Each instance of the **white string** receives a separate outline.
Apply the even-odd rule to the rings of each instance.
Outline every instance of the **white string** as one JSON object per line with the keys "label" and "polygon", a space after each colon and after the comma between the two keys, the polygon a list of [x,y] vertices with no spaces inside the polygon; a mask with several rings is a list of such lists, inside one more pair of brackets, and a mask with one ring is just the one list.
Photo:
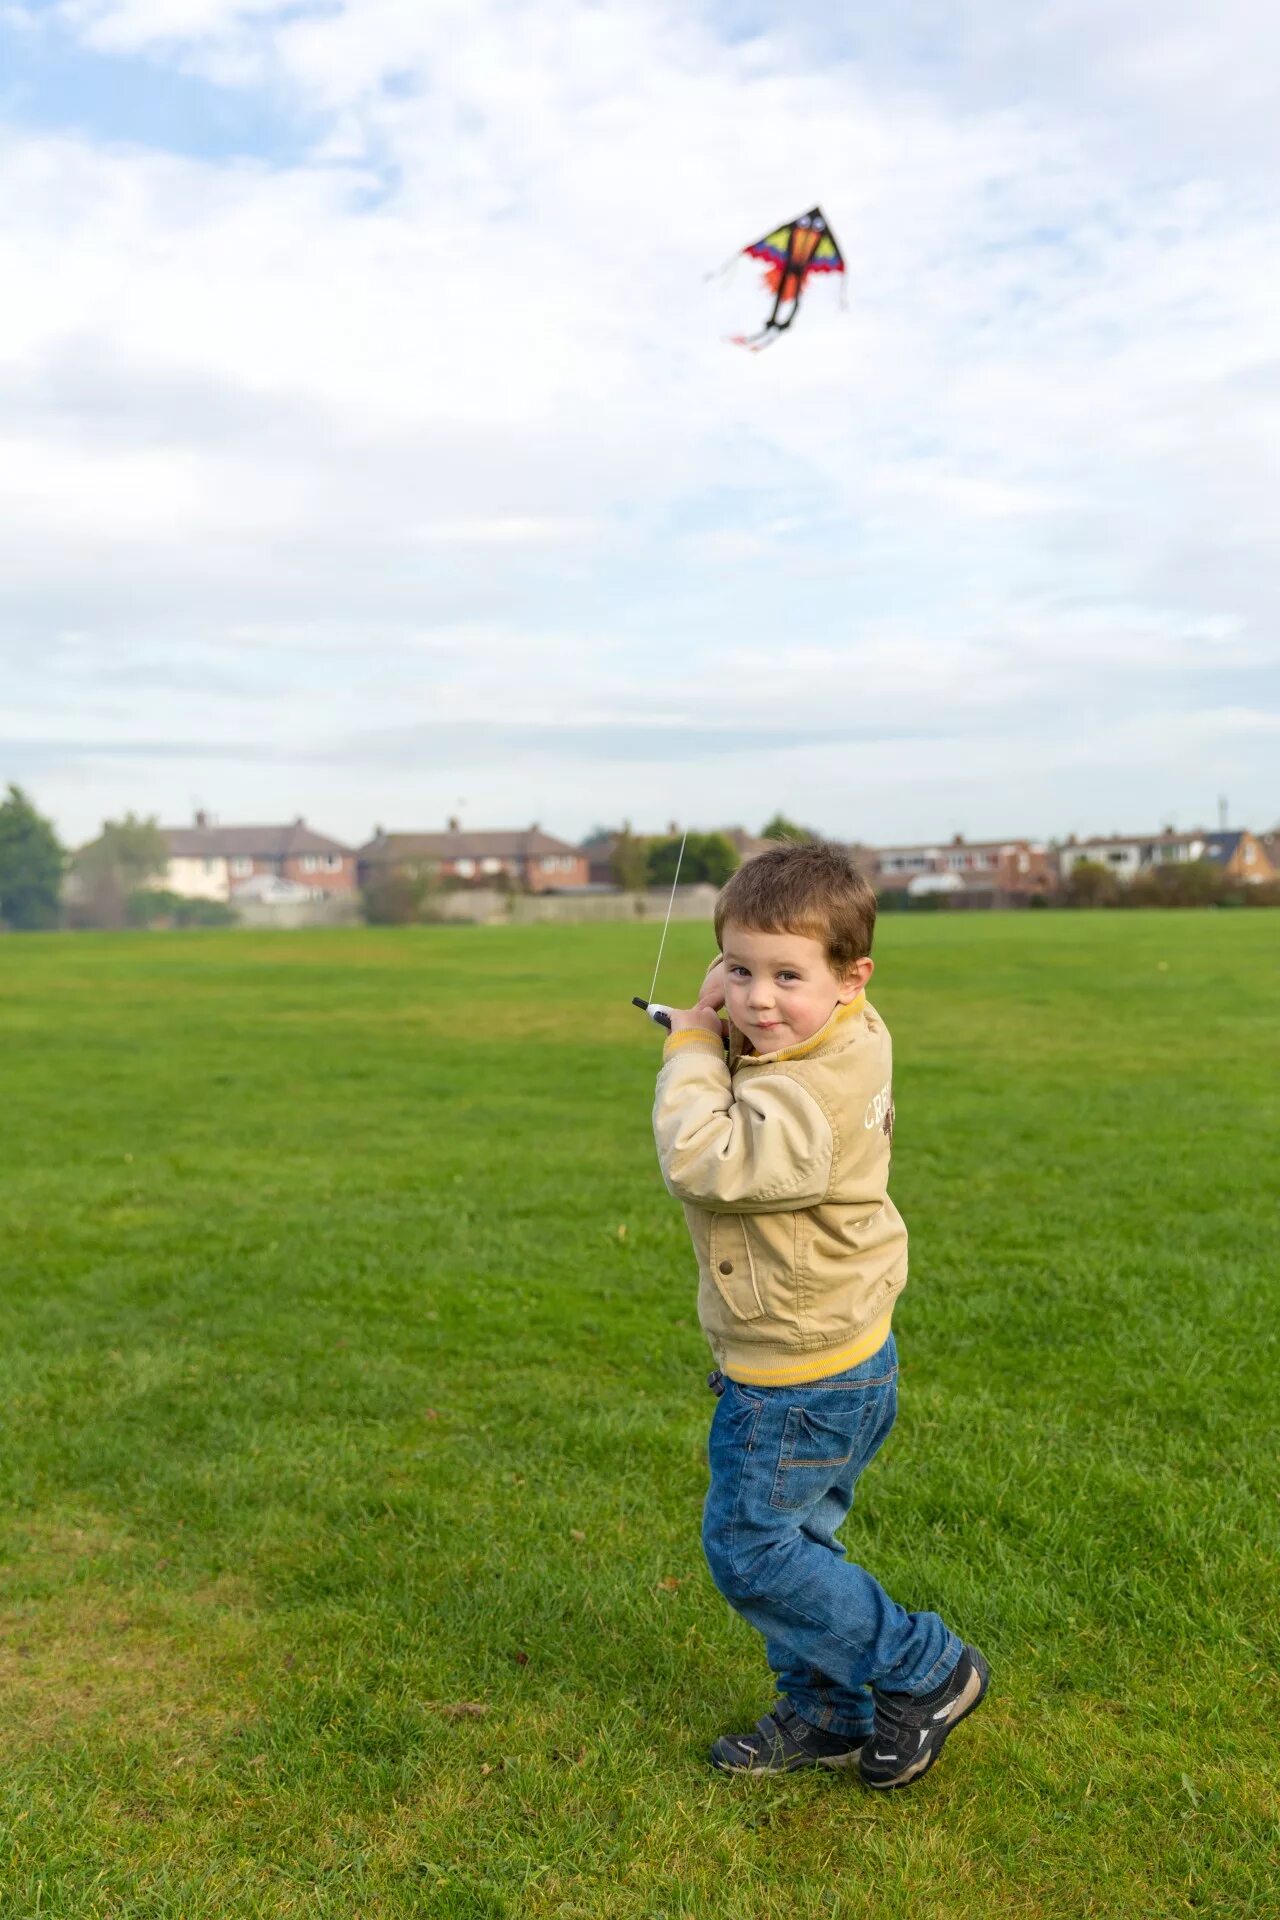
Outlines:
{"label": "white string", "polygon": [[650,1002],[654,1000],[665,940],[670,920],[687,838],[687,827],[682,838],[666,916],[661,936],[649,998]]}

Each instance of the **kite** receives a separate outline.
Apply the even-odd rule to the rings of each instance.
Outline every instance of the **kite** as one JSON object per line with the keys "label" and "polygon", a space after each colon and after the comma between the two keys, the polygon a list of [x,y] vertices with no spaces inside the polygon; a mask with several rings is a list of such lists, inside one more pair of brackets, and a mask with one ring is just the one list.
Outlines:
{"label": "kite", "polygon": [[757,351],[787,329],[796,316],[802,294],[811,274],[845,274],[845,262],[832,232],[820,208],[815,207],[741,250],[744,254],[768,263],[763,283],[774,295],[773,307],[761,330],[753,336],[734,336],[735,342]]}

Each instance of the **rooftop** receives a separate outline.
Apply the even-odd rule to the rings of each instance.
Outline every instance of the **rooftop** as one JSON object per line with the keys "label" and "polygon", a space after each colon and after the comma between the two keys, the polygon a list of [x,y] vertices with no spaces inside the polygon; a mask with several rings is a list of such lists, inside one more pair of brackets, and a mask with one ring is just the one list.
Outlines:
{"label": "rooftop", "polygon": [[301,816],[289,824],[234,826],[211,823],[205,814],[198,813],[193,824],[187,827],[162,827],[171,857],[251,857],[276,860],[299,854],[350,854],[349,848],[309,827]]}

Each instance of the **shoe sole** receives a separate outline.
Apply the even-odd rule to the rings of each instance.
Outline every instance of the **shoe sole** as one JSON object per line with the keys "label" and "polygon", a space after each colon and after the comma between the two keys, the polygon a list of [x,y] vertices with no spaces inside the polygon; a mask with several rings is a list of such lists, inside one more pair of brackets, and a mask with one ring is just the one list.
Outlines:
{"label": "shoe sole", "polygon": [[819,1767],[838,1770],[857,1765],[861,1752],[861,1748],[854,1748],[845,1754],[801,1759],[790,1765],[779,1767],[775,1766],[746,1764],[738,1765],[729,1764],[715,1757],[714,1753],[709,1756],[712,1767],[719,1771],[735,1775],[772,1776]]}
{"label": "shoe sole", "polygon": [[988,1689],[990,1675],[989,1666],[981,1654],[977,1654],[972,1675],[964,1690],[957,1698],[953,1710],[932,1745],[899,1774],[887,1779],[869,1778],[864,1772],[861,1777],[866,1785],[876,1790],[891,1790],[912,1784],[926,1773],[936,1761],[950,1732],[980,1705]]}

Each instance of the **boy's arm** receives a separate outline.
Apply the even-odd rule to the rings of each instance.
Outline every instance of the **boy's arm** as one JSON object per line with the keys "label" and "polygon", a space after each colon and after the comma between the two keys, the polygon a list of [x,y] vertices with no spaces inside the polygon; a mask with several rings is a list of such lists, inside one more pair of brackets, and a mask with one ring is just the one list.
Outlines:
{"label": "boy's arm", "polygon": [[735,1090],[719,1040],[706,1031],[688,1029],[674,1034],[666,1044],[655,1095],[654,1131],[662,1174],[669,1190],[678,1198],[713,1211],[791,1211],[818,1204],[829,1189],[835,1140],[824,1110],[798,1081],[778,1073],[749,1078]]}

